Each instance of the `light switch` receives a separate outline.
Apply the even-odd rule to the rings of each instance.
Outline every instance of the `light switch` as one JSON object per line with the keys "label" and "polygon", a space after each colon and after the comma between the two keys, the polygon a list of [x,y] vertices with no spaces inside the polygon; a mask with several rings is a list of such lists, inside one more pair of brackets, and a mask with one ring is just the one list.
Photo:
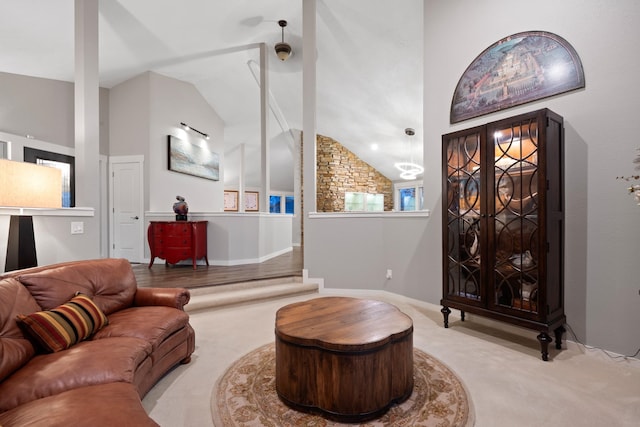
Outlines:
{"label": "light switch", "polygon": [[71,234],[83,234],[84,232],[84,223],[82,222],[71,222]]}

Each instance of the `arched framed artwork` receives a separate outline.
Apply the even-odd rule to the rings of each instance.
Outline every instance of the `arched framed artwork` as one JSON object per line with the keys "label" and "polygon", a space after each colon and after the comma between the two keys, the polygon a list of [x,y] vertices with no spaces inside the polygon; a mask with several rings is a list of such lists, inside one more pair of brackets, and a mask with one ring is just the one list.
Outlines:
{"label": "arched framed artwork", "polygon": [[585,87],[585,79],[581,61],[577,53],[566,40],[555,34],[542,31],[530,31],[511,35],[495,43],[483,51],[467,68],[456,86],[451,105],[450,122],[454,123],[555,95]]}

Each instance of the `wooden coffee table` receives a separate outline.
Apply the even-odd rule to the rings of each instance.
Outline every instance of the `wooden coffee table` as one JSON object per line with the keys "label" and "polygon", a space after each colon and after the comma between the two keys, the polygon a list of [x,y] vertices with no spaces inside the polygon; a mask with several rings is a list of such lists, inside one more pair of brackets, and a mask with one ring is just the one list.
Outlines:
{"label": "wooden coffee table", "polygon": [[346,422],[362,421],[380,416],[393,404],[402,402],[411,395],[413,388],[413,320],[393,305],[379,301],[344,297],[322,297],[281,307],[276,314],[276,389],[279,396],[286,404],[298,410],[321,413],[330,418]]}

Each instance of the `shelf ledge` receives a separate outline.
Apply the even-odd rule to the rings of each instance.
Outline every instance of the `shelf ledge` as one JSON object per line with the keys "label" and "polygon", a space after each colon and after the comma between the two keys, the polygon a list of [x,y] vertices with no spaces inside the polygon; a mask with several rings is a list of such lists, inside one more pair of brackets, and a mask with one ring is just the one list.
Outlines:
{"label": "shelf ledge", "polygon": [[15,215],[40,216],[51,216],[74,217],[91,217],[95,216],[95,209],[90,207],[59,208],[32,208],[10,207],[0,207],[0,215],[4,215],[8,216]]}
{"label": "shelf ledge", "polygon": [[422,210],[418,211],[396,211],[374,212],[309,212],[309,218],[314,219],[343,218],[402,218],[417,217],[426,218],[430,216],[430,210]]}

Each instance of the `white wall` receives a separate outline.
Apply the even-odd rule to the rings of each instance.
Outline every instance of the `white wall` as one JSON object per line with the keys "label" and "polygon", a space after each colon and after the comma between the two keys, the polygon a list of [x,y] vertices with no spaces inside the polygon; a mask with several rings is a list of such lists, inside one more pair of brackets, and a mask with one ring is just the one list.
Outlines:
{"label": "white wall", "polygon": [[[0,140],[10,141],[8,157],[17,161],[22,161],[24,147],[28,147],[50,151],[62,154],[74,155],[75,136],[74,125],[74,95],[72,83],[0,72]],[[95,211],[89,216],[74,216],[73,212],[63,216],[36,215],[33,219],[37,257],[39,264],[48,264],[56,262],[100,257],[102,249],[106,244],[101,238],[101,231],[98,216],[102,206],[91,206]],[[107,153],[109,131],[108,98],[106,89],[100,89],[100,153]],[[0,213],[0,271],[4,271],[7,245],[9,218],[8,210]],[[80,221],[84,223],[84,233],[79,235],[70,235],[71,222]],[[25,138],[27,134],[35,139]]]}
{"label": "white wall", "polygon": [[[145,155],[144,187],[146,211],[172,212],[172,206],[177,195],[185,197],[191,211],[214,212],[223,211],[224,137],[224,123],[193,85],[148,71],[111,89],[110,104],[111,117],[110,124],[110,134],[111,138],[110,155]],[[220,181],[209,180],[168,170],[168,135],[173,135],[194,144],[203,145],[220,155]],[[211,136],[207,142],[199,134],[180,128],[181,121]]]}
{"label": "white wall", "polygon": [[[624,354],[633,354],[640,344],[637,326],[640,322],[640,300],[636,270],[640,254],[640,209],[625,191],[627,183],[614,179],[619,175],[630,175],[633,171],[632,161],[640,144],[635,136],[637,123],[637,99],[640,94],[636,81],[640,58],[637,42],[640,38],[640,2],[633,0],[611,2],[572,0],[511,1],[487,0],[481,2],[425,0],[425,101],[424,132],[425,184],[425,207],[437,214],[442,206],[440,163],[442,134],[546,106],[564,117],[566,130],[565,191],[566,208],[565,307],[568,323],[583,342]],[[527,30],[541,30],[561,35],[575,48],[583,63],[587,88],[453,125],[449,124],[450,101],[458,80],[468,65],[485,49],[505,36]],[[438,303],[441,272],[441,216],[436,214],[431,217],[425,233],[424,263],[428,272],[423,285],[430,287],[428,301]]]}
{"label": "white wall", "polygon": [[[426,269],[428,253],[428,243],[425,235],[430,219],[423,213],[415,215],[408,212],[404,213],[370,214],[318,214],[305,222],[304,240],[305,252],[305,267],[309,272],[309,277],[320,277],[324,279],[324,286],[328,288],[373,289],[392,292],[423,300],[429,300],[429,289],[441,289],[440,278],[436,278]],[[387,268],[392,270],[392,279],[386,279]],[[439,301],[440,294],[435,292],[435,303]]]}
{"label": "white wall", "polygon": [[[97,218],[91,211],[90,216],[73,216],[73,211],[63,216],[33,215],[34,235],[38,265],[43,265],[75,260],[100,258],[100,249],[96,243],[100,241],[100,229]],[[5,266],[10,216],[7,212],[0,212],[0,272],[4,271]],[[71,222],[82,222],[84,226],[84,234],[71,235]]]}
{"label": "white wall", "polygon": [[[73,83],[63,81],[39,78],[0,72],[0,131],[23,136],[29,134],[40,140],[59,145],[73,148],[75,144],[74,117],[74,100]],[[108,107],[108,89],[100,88],[100,154],[107,154],[109,114]]]}
{"label": "white wall", "polygon": [[72,83],[54,80],[31,77],[7,73],[0,73],[0,107],[0,131],[23,136],[29,134],[38,139],[69,147],[74,147],[74,133],[73,120],[68,120],[69,117],[73,118],[74,110],[74,96]]}
{"label": "white wall", "polygon": [[[50,215],[43,212],[38,212],[33,216],[34,232],[38,264],[42,265],[65,261],[92,258],[99,258],[106,250],[107,245],[105,224],[100,224],[96,213],[102,211],[103,205],[81,210],[65,209],[65,214],[58,211]],[[8,157],[15,161],[23,161],[24,147],[28,147],[73,156],[75,152],[73,148],[35,139],[30,139],[25,137],[4,132],[0,132],[0,140],[8,143]],[[6,256],[10,215],[15,214],[14,209],[2,208],[0,212],[0,271],[4,271]],[[83,222],[84,234],[71,235],[71,222]],[[101,204],[104,200],[104,189],[100,188]]]}
{"label": "white wall", "polygon": [[[207,212],[223,211],[224,142],[224,123],[193,85],[153,73],[149,73],[150,81],[149,166],[150,175],[149,210],[154,211],[171,210],[177,194],[186,198],[190,211]],[[213,181],[168,170],[167,137],[170,134],[197,145],[204,145],[219,155],[220,165],[220,181]],[[207,142],[198,134],[192,131],[184,131],[180,126],[181,121],[211,136]]]}

